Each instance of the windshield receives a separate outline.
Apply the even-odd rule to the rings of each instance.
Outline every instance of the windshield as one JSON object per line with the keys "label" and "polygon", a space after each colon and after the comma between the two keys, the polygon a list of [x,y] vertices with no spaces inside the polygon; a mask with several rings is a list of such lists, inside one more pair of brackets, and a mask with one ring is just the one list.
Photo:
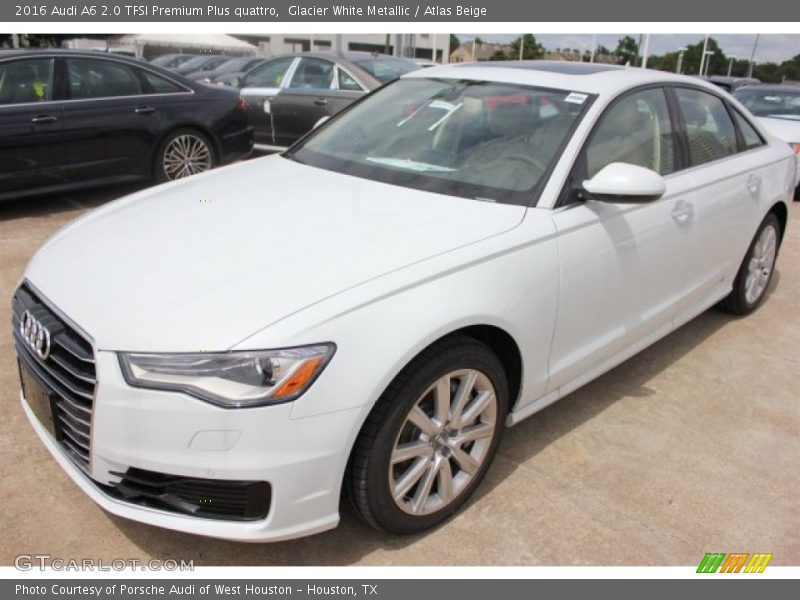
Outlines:
{"label": "windshield", "polygon": [[387,57],[377,57],[368,59],[355,61],[354,63],[384,84],[405,74],[419,69],[420,67],[413,61],[404,59]]}
{"label": "windshield", "polygon": [[781,118],[793,120],[800,120],[800,90],[765,90],[738,90],[734,95],[741,102],[756,116],[763,117]]}
{"label": "windshield", "polygon": [[288,153],[290,158],[318,167],[387,183],[473,199],[526,205],[530,205],[564,143],[592,99],[589,95],[566,91],[489,82],[412,78],[397,81],[372,94],[312,134]]}

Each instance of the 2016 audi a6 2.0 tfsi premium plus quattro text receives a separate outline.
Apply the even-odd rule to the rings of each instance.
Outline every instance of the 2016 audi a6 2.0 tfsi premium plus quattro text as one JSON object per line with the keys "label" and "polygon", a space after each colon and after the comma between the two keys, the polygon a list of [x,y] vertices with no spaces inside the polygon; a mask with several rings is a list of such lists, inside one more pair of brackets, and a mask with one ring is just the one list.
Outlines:
{"label": "2016 audi a6 2.0 tfsi premium plus quattro text", "polygon": [[117,515],[176,530],[239,540],[278,540],[319,532],[338,524],[341,492],[369,524],[393,533],[417,532],[443,521],[466,501],[486,473],[504,429],[537,412],[719,302],[738,315],[757,309],[769,287],[794,185],[795,161],[789,146],[766,133],[736,100],[701,80],[655,72],[575,63],[518,63],[487,66],[439,66],[405,75],[335,116],[285,153],[226,167],[137,193],[91,212],[51,238],[32,259],[12,303],[24,409],[45,445],[78,485],[102,507]]}

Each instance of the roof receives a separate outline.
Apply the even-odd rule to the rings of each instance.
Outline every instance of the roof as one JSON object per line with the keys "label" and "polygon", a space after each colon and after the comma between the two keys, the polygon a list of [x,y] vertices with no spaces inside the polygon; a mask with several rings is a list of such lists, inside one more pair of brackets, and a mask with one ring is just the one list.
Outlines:
{"label": "roof", "polygon": [[188,49],[211,49],[219,51],[249,52],[253,53],[257,51],[256,47],[248,43],[226,34],[205,33],[201,34],[171,34],[147,33],[145,34],[128,34],[113,38],[109,42],[109,47],[143,46],[148,45],[172,47],[183,50]]}
{"label": "roof", "polygon": [[720,89],[710,83],[694,77],[653,70],[604,64],[558,61],[496,61],[498,62],[463,63],[437,66],[403,75],[404,78],[431,78],[470,79],[518,84],[603,95],[614,94],[625,89],[650,83],[682,83],[703,87],[716,92]]}
{"label": "roof", "polygon": [[[610,70],[621,69],[625,67],[607,64],[570,61],[522,60],[524,61],[496,61],[480,65],[484,67],[521,69],[577,75],[586,75]],[[468,66],[473,63],[462,63],[456,66],[462,67]]]}

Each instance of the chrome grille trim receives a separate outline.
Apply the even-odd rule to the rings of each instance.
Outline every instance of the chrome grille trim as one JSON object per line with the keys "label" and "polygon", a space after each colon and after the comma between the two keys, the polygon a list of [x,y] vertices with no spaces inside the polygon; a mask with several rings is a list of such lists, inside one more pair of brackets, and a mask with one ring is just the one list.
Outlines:
{"label": "chrome grille trim", "polygon": [[[78,465],[86,472],[90,472],[92,421],[96,384],[95,354],[93,341],[44,297],[37,289],[25,280],[17,290],[12,301],[12,326],[16,353],[20,362],[38,381],[45,389],[54,395],[54,421],[56,425],[56,439]],[[19,326],[22,316],[27,310],[49,330],[52,343],[50,355],[45,359],[40,358],[22,337]]]}

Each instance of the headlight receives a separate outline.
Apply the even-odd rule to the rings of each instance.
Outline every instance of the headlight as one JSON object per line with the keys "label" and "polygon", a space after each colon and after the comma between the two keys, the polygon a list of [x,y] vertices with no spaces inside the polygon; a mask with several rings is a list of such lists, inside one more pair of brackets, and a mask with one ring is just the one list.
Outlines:
{"label": "headlight", "polygon": [[290,401],[304,393],[328,363],[335,350],[335,345],[326,343],[317,345],[275,350],[254,351],[208,352],[169,354],[119,353],[119,359],[125,379],[130,386],[164,390],[181,391],[226,408],[238,408]]}

